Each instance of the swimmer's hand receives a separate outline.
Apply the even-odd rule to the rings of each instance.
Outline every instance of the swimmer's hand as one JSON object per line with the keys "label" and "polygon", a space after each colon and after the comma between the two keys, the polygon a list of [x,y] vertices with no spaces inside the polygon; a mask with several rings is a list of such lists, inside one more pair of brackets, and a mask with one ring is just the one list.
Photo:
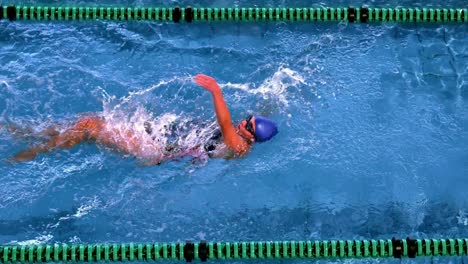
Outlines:
{"label": "swimmer's hand", "polygon": [[197,74],[194,79],[196,83],[212,93],[217,93],[221,91],[220,88],[215,79],[209,76],[201,74]]}

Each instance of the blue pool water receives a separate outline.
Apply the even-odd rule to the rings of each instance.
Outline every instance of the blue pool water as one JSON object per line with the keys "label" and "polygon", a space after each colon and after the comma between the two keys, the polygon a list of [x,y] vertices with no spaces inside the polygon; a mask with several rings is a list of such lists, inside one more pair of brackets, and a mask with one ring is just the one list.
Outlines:
{"label": "blue pool water", "polygon": [[[203,120],[213,124],[215,118],[210,95],[190,80],[195,74],[202,73],[214,76],[220,83],[234,120],[239,120],[252,113],[260,113],[278,121],[280,133],[270,142],[256,145],[246,158],[235,160],[212,160],[194,163],[188,158],[151,167],[143,166],[139,160],[89,144],[40,156],[32,162],[13,164],[6,161],[15,153],[36,142],[33,138],[15,137],[2,128],[0,135],[0,243],[110,242],[180,241],[205,239],[214,241],[255,240],[368,239],[414,236],[419,238],[468,237],[468,31],[466,25],[383,25],[256,23],[182,24],[83,22],[54,23],[2,22],[0,28],[0,124],[13,124],[38,131],[57,122],[66,125],[85,112],[99,112],[118,126],[129,126],[141,131],[143,121],[184,123]],[[438,1],[399,2],[406,6],[438,5]],[[201,1],[202,6],[229,6],[227,1]],[[460,7],[464,1],[446,1],[447,6]],[[262,1],[266,5],[284,5],[286,1]],[[379,1],[365,3],[383,6]],[[105,1],[123,4],[127,1]],[[336,5],[348,5],[347,0]]]}

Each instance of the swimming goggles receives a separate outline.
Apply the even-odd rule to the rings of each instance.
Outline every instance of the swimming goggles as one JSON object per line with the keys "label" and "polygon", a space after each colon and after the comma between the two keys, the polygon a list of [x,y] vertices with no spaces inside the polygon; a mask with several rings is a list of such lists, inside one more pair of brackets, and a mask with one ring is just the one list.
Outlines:
{"label": "swimming goggles", "polygon": [[251,115],[249,115],[246,120],[246,122],[247,122],[245,127],[247,131],[251,133],[254,137],[255,135],[253,127],[252,120],[251,120],[253,116]]}

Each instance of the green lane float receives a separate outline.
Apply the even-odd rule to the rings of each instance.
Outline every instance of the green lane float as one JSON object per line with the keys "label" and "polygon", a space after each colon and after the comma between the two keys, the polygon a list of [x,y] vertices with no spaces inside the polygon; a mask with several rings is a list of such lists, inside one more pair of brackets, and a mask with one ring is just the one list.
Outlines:
{"label": "green lane float", "polygon": [[385,240],[334,240],[312,241],[259,241],[237,242],[211,242],[203,241],[195,243],[188,241],[184,243],[139,243],[87,244],[22,245],[6,245],[0,246],[0,263],[77,262],[99,262],[104,261],[108,262],[151,261],[163,260],[170,261],[183,261],[187,262],[215,260],[219,261],[226,260],[242,260],[315,259],[375,258],[405,258],[428,257],[461,256],[468,256],[468,239],[415,239],[411,238],[403,239],[392,238]]}
{"label": "green lane float", "polygon": [[403,7],[387,8],[369,7],[365,6],[357,7],[326,7],[266,8],[258,7],[254,8],[244,7],[226,8],[180,7],[134,7],[80,6],[55,6],[49,5],[45,6],[27,5],[0,6],[0,20],[5,19],[11,21],[76,21],[91,20],[114,21],[137,21],[182,22],[190,23],[195,22],[271,22],[279,21],[292,22],[341,22],[345,21],[351,23],[380,23],[384,22],[403,23],[468,23],[468,8],[407,8]]}

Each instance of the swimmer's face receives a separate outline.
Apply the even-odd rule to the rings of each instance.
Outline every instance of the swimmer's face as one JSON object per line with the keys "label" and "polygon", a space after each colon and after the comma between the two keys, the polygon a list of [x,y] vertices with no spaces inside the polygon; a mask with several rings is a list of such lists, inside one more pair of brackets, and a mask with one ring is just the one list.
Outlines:
{"label": "swimmer's face", "polygon": [[247,119],[242,121],[238,126],[239,134],[252,142],[254,142],[255,124],[255,119],[253,116],[249,116]]}

